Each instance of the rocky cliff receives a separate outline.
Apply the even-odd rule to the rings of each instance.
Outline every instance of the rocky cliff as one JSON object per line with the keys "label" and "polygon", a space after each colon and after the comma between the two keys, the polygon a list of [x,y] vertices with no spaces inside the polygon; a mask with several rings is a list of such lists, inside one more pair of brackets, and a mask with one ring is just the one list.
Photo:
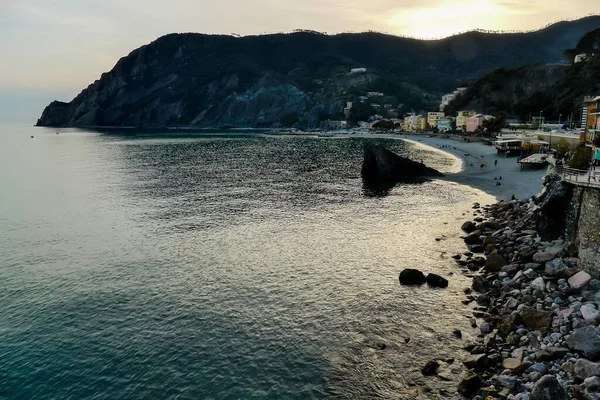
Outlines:
{"label": "rocky cliff", "polygon": [[398,183],[420,183],[431,177],[440,177],[444,175],[438,171],[423,164],[400,156],[389,150],[381,146],[367,143],[364,148],[364,157],[361,172],[365,189],[377,195],[384,194]]}
{"label": "rocky cliff", "polygon": [[[590,17],[581,20],[556,24],[536,32],[516,34],[499,34],[472,32],[441,40],[425,41],[373,33],[329,35],[310,32],[241,37],[195,34],[170,34],[131,52],[69,103],[53,102],[44,111],[37,124],[43,126],[183,126],[206,127],[231,126],[240,127],[317,126],[320,120],[340,117],[343,102],[352,100],[367,91],[380,91],[386,94],[385,102],[418,110],[432,107],[442,93],[453,89],[464,80],[476,78],[498,67],[512,67],[538,61],[543,63],[559,61],[564,48],[572,48],[583,34],[600,25],[600,17]],[[350,68],[363,67],[369,69],[366,74],[349,74]]]}

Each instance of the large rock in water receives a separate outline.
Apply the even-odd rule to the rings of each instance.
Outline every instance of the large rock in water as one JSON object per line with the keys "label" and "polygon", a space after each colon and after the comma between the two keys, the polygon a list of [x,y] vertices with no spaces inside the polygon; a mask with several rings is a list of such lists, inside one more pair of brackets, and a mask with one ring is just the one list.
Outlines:
{"label": "large rock in water", "polygon": [[431,273],[427,275],[426,280],[429,286],[433,287],[442,288],[447,288],[449,283],[448,280],[436,274]]}
{"label": "large rock in water", "polygon": [[444,175],[437,170],[427,167],[425,164],[402,157],[381,146],[369,143],[366,143],[364,149],[364,158],[361,172],[364,184],[367,188],[384,192],[390,189],[398,183],[420,183],[425,182],[427,177],[440,177]]}
{"label": "large rock in water", "polygon": [[426,278],[424,274],[420,271],[415,269],[405,269],[400,273],[399,278],[400,283],[404,285],[418,285],[418,286],[422,285],[426,282]]}

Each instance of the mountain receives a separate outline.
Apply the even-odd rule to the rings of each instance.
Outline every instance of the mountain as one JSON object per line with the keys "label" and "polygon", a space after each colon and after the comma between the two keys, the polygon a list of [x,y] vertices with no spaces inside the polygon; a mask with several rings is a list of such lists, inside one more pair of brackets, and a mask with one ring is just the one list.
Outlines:
{"label": "mountain", "polygon": [[576,121],[580,118],[582,109],[582,101],[584,96],[600,94],[600,56],[595,56],[588,61],[566,66],[552,65],[530,65],[508,70],[500,69],[484,76],[469,87],[464,93],[449,104],[445,111],[451,114],[464,109],[473,109],[486,114],[506,113],[510,117],[515,117],[527,122],[531,116],[538,116],[541,111],[546,120],[558,120],[562,113],[563,121],[571,114]]}
{"label": "mountain", "polygon": [[[574,21],[557,23],[539,31],[524,33],[502,33],[470,32],[439,40],[419,40],[370,32],[353,34],[328,35],[305,31],[291,33],[241,37],[197,34],[169,34],[135,50],[120,60],[110,72],[105,73],[69,103],[55,101],[47,106],[37,124],[41,126],[126,126],[149,127],[175,126],[216,127],[223,126],[240,127],[315,126],[323,119],[338,118],[346,101],[356,101],[358,96],[368,91],[381,91],[387,96],[381,101],[404,110],[428,108],[439,101],[439,96],[467,80],[474,80],[499,67],[510,68],[534,62],[549,63],[561,61],[563,50],[574,47],[585,33],[600,27],[600,15]],[[367,73],[349,74],[350,68],[367,67]]]}

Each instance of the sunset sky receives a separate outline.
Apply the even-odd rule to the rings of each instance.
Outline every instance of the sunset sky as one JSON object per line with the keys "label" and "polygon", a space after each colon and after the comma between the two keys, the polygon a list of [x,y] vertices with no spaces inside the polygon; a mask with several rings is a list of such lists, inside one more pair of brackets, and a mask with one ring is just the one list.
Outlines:
{"label": "sunset sky", "polygon": [[553,21],[581,17],[593,11],[594,0],[422,0],[418,1],[400,0],[175,0],[0,0],[0,105],[17,93],[27,93],[41,102],[53,98],[68,101],[82,89],[99,77],[101,73],[111,69],[118,59],[138,47],[170,32],[234,33],[244,35],[271,32],[287,32],[297,29],[308,29],[331,33],[371,30],[423,38],[435,38],[477,28],[496,30],[524,30],[537,29]]}

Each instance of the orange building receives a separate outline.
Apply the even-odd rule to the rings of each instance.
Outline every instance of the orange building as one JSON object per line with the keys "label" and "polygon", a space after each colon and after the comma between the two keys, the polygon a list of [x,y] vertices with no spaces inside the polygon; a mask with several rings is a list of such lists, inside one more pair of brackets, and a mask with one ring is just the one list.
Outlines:
{"label": "orange building", "polygon": [[600,133],[600,125],[598,119],[600,112],[600,96],[595,97],[589,96],[584,98],[584,103],[582,115],[582,134],[581,141],[586,142],[592,142],[598,133]]}

